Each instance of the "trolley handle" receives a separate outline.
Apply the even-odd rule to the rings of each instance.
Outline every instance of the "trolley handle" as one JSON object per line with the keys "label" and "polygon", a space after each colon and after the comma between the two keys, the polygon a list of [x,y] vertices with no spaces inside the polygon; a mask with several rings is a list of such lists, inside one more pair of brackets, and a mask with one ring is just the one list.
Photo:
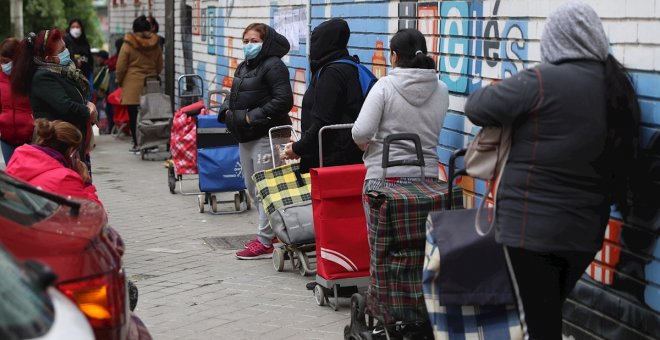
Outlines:
{"label": "trolley handle", "polygon": [[[196,74],[184,74],[179,76],[177,81],[178,85],[178,98],[195,98],[203,96],[204,86],[204,82],[202,77]],[[199,82],[199,91],[196,93],[185,94],[183,88],[182,83],[185,81],[191,80]],[[186,86],[187,88],[187,83]]]}
{"label": "trolley handle", "polygon": [[[384,139],[383,146],[382,169],[383,167],[383,178],[387,178],[386,173],[387,168],[398,166],[419,166],[421,171],[421,177],[425,178],[425,163],[420,139],[418,135],[413,133],[403,133],[399,134],[395,134],[389,135]],[[414,142],[417,159],[406,159],[390,161],[389,156],[390,147],[393,142],[398,140],[405,141],[410,141]]]}
{"label": "trolley handle", "polygon": [[352,123],[348,123],[346,124],[336,124],[324,126],[320,129],[318,133],[319,155],[319,167],[322,168],[323,166],[323,158],[322,135],[324,131],[329,130],[335,130],[352,128],[354,124]]}
{"label": "trolley handle", "polygon": [[[223,102],[226,101],[230,94],[230,90],[213,90],[208,92],[208,99],[206,107],[208,111],[213,111],[211,110],[217,109],[221,107]],[[211,105],[211,103],[213,96],[217,96],[220,95],[220,96],[224,95],[224,99],[217,104]]]}
{"label": "trolley handle", "polygon": [[275,153],[273,141],[273,131],[284,130],[290,130],[291,132],[291,137],[292,135],[295,141],[299,140],[299,137],[295,129],[292,125],[284,125],[280,126],[276,126],[269,129],[268,133],[270,145],[271,153],[271,157],[273,165],[273,167],[276,167],[275,157]]}
{"label": "trolley handle", "polygon": [[456,169],[456,162],[459,157],[464,157],[468,149],[464,148],[455,150],[450,157],[448,167],[448,198],[445,209],[450,211],[453,207],[453,188],[454,180],[459,176],[463,176],[467,175],[466,169]]}

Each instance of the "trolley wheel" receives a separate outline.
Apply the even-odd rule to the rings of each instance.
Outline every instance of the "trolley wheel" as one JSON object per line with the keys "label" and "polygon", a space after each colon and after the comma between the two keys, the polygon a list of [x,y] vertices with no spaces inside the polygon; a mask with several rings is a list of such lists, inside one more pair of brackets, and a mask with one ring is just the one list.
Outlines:
{"label": "trolley wheel", "polygon": [[275,247],[272,258],[273,264],[274,267],[277,272],[282,272],[284,268],[285,256],[285,250],[279,247]]}
{"label": "trolley wheel", "polygon": [[241,204],[240,195],[237,193],[235,193],[234,198],[235,209],[236,211],[240,211],[241,209]]}
{"label": "trolley wheel", "polygon": [[325,297],[325,288],[318,284],[314,287],[314,295],[317,305],[322,306],[324,306],[326,302]]}
{"label": "trolley wheel", "polygon": [[204,213],[205,209],[205,196],[203,195],[199,195],[197,196],[198,200],[198,204],[199,210],[200,213]]}
{"label": "trolley wheel", "polygon": [[171,194],[176,194],[176,182],[177,180],[175,174],[174,166],[171,162],[168,166],[168,183],[169,189]]}
{"label": "trolley wheel", "polygon": [[217,212],[218,208],[217,203],[217,199],[215,195],[211,195],[210,198],[210,202],[209,202],[211,209],[212,212]]}
{"label": "trolley wheel", "polygon": [[250,199],[249,199],[245,190],[240,190],[239,193],[241,201],[246,203],[246,209],[249,210],[251,209],[251,204]]}
{"label": "trolley wheel", "polygon": [[298,262],[296,258],[296,253],[295,253],[292,251],[287,251],[288,256],[292,267],[293,269],[297,269],[298,267]]}

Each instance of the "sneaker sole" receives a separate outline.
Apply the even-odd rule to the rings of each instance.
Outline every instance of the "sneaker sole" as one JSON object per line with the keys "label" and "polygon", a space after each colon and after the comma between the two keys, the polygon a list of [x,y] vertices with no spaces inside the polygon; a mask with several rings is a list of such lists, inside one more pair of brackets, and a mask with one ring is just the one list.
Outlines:
{"label": "sneaker sole", "polygon": [[271,259],[272,257],[272,253],[270,254],[265,254],[254,256],[241,256],[235,255],[237,259],[246,260],[250,260],[267,259]]}

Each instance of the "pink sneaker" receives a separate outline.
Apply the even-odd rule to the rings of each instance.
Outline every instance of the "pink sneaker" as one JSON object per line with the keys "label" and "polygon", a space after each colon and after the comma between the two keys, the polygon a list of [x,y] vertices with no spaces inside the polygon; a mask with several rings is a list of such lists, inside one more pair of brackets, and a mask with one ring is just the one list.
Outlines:
{"label": "pink sneaker", "polygon": [[272,245],[267,248],[262,243],[257,241],[258,242],[253,242],[249,243],[247,249],[242,250],[237,252],[235,255],[238,259],[248,260],[259,259],[263,259],[272,258],[273,249],[274,249]]}
{"label": "pink sneaker", "polygon": [[[249,248],[249,245],[255,242],[259,242],[258,239],[253,239],[255,240],[248,241],[244,243],[244,248]],[[279,239],[276,237],[275,236],[272,240],[272,245],[279,242]]]}

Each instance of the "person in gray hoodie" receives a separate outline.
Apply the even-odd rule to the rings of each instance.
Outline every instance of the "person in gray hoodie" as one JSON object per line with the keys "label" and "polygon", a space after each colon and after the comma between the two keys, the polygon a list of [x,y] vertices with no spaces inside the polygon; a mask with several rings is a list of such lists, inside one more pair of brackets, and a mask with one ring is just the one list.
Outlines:
{"label": "person in gray hoodie", "polygon": [[[388,75],[380,79],[369,92],[352,130],[353,141],[365,151],[363,159],[367,169],[364,187],[364,192],[382,187],[387,183],[383,178],[384,173],[381,164],[383,153],[383,141],[386,136],[399,133],[416,133],[420,138],[425,164],[425,179],[438,180],[438,158],[436,149],[449,102],[447,86],[438,78],[433,59],[427,56],[426,40],[420,32],[414,29],[404,29],[398,31],[390,41],[390,62],[393,68]],[[387,178],[396,178],[400,182],[421,180],[421,169],[417,166],[399,166],[387,170]],[[393,143],[390,149],[390,159],[410,158],[415,152],[414,144],[408,141]]]}
{"label": "person in gray hoodie", "polygon": [[627,211],[626,193],[630,177],[639,125],[639,107],[632,85],[623,68],[608,51],[608,42],[600,18],[589,5],[579,2],[570,2],[560,6],[548,16],[541,39],[541,65],[523,71],[494,85],[481,88],[471,95],[465,106],[465,113],[472,122],[480,126],[513,126],[511,150],[497,194],[496,240],[504,245],[519,298],[518,304],[522,321],[532,339],[562,339],[562,305],[597,252],[601,249],[610,211],[610,204],[615,203],[625,216]]}

